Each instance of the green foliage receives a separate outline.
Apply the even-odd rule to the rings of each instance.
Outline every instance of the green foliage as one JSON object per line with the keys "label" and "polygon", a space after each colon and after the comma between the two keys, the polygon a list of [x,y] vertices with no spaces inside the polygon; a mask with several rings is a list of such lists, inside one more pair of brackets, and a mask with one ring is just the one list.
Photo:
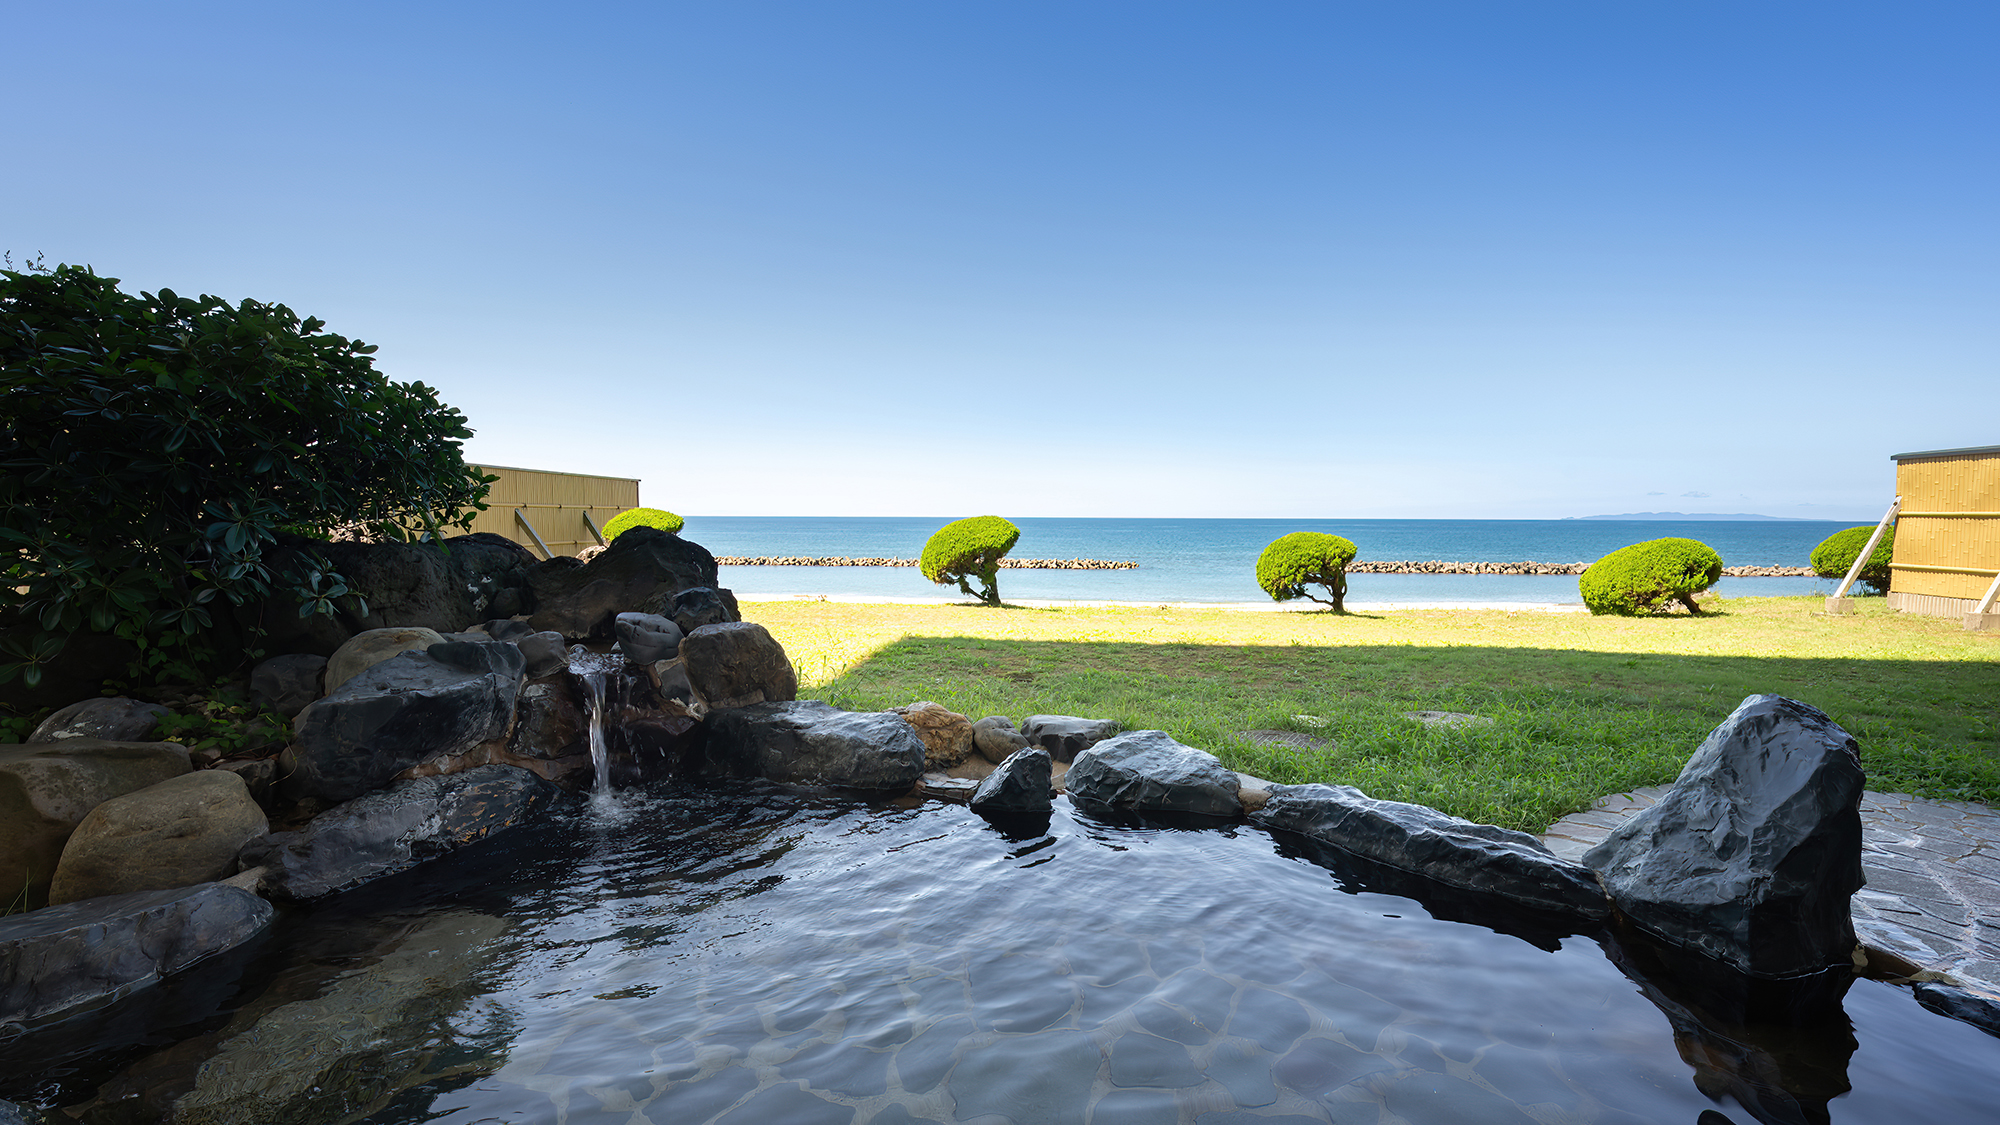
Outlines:
{"label": "green foliage", "polygon": [[[1876,529],[1871,524],[1837,531],[1814,548],[1809,559],[1810,567],[1821,577],[1844,578]],[[1857,579],[1877,594],[1887,594],[1891,579],[1889,565],[1892,557],[1895,527],[1886,530]]]}
{"label": "green foliage", "polygon": [[650,527],[676,534],[680,533],[685,521],[681,516],[661,509],[641,507],[624,511],[607,522],[602,529],[607,544],[616,540],[618,536],[635,527]]}
{"label": "green foliage", "polygon": [[373,369],[373,346],[322,331],[324,324],[279,305],[182,297],[167,289],[133,296],[83,266],[38,271],[0,270],[0,571],[0,617],[10,624],[7,650],[0,653],[0,683],[20,674],[31,688],[69,639],[84,631],[115,634],[138,644],[153,673],[199,660],[218,599],[238,605],[279,593],[298,599],[302,615],[326,611],[347,591],[341,577],[308,560],[278,569],[266,556],[281,531],[325,538],[339,527],[398,539],[450,525],[468,528],[490,482],[463,462],[464,417],[421,383],[395,383]]}
{"label": "green foliage", "polygon": [[[1296,532],[1281,537],[1267,546],[1256,563],[1256,575],[1259,586],[1275,600],[1283,602],[1301,597],[1328,605],[1334,612],[1343,612],[1346,589],[1345,567],[1356,557],[1357,547],[1345,538],[1318,532]],[[1327,597],[1318,597],[1308,592],[1308,586],[1319,586],[1327,592]]]}
{"label": "green foliage", "polygon": [[154,737],[159,740],[176,742],[192,750],[216,750],[226,759],[277,750],[290,742],[291,724],[282,715],[260,709],[239,699],[219,697],[192,701],[182,710],[162,717]]}
{"label": "green foliage", "polygon": [[1579,591],[1592,614],[1636,615],[1661,611],[1678,603],[1691,613],[1700,614],[1694,595],[1713,586],[1720,579],[1723,563],[1719,554],[1703,543],[1685,538],[1663,538],[1635,544],[1610,553],[1589,566],[1579,579]]}
{"label": "green foliage", "polygon": [[[958,520],[943,527],[928,540],[919,559],[919,569],[925,578],[939,585],[949,585],[955,581],[963,592],[989,605],[1001,604],[997,589],[998,562],[1018,541],[1020,529],[1008,520],[997,516],[980,516]],[[978,577],[984,588],[976,591],[969,582]]]}

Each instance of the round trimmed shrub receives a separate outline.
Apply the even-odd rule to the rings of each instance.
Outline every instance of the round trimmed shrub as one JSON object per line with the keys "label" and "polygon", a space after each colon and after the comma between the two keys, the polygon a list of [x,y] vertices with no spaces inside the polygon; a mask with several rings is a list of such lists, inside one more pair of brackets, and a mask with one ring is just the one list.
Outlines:
{"label": "round trimmed shrub", "polygon": [[[1814,548],[1809,558],[1810,567],[1821,577],[1844,578],[1875,529],[1875,525],[1863,525],[1836,532]],[[1877,594],[1887,594],[1891,578],[1889,565],[1892,557],[1895,527],[1888,528],[1856,579]]]}
{"label": "round trimmed shrub", "polygon": [[618,536],[635,527],[651,527],[678,535],[684,524],[684,519],[679,515],[656,508],[640,507],[623,511],[606,523],[602,529],[607,543],[615,542]]}
{"label": "round trimmed shrub", "polygon": [[1699,615],[1694,595],[1713,586],[1720,579],[1723,563],[1719,554],[1702,542],[1683,538],[1663,538],[1635,544],[1610,553],[1589,566],[1579,578],[1579,591],[1592,614],[1638,615],[1660,611],[1676,603]]}
{"label": "round trimmed shrub", "polygon": [[[1335,535],[1313,532],[1295,532],[1281,537],[1266,547],[1255,566],[1258,585],[1275,600],[1283,602],[1301,597],[1328,605],[1336,612],[1343,612],[1346,589],[1345,567],[1356,557],[1357,548],[1351,541]],[[1308,586],[1319,586],[1327,592],[1328,597],[1318,597],[1308,592]]]}
{"label": "round trimmed shrub", "polygon": [[[1019,528],[1004,518],[989,515],[958,520],[943,527],[928,540],[919,559],[919,569],[925,578],[939,585],[950,585],[955,581],[963,592],[989,605],[1000,605],[997,589],[998,562],[1016,543],[1020,534]],[[976,591],[968,580],[977,577],[985,588]]]}

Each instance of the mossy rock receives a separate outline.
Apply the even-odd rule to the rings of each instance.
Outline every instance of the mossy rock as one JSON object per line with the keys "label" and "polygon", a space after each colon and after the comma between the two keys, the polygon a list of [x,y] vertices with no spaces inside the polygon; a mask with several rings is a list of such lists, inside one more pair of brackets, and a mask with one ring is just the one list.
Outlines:
{"label": "mossy rock", "polygon": [[645,526],[676,534],[683,528],[685,522],[682,516],[660,509],[641,507],[627,510],[614,517],[603,526],[603,531],[607,544],[616,540],[618,536],[635,527]]}
{"label": "mossy rock", "polygon": [[[1819,577],[1844,578],[1875,530],[1875,525],[1864,525],[1838,531],[1824,540],[1811,552],[1809,564]],[[1876,594],[1885,594],[1889,589],[1891,578],[1890,568],[1895,530],[1892,525],[1884,534],[1858,576],[1858,581],[1866,585]]]}
{"label": "mossy rock", "polygon": [[1700,612],[1693,595],[1711,588],[1720,579],[1723,563],[1719,554],[1702,542],[1683,538],[1663,538],[1635,544],[1610,553],[1591,565],[1579,579],[1579,591],[1592,614],[1639,615],[1660,612],[1678,604],[1692,613]]}

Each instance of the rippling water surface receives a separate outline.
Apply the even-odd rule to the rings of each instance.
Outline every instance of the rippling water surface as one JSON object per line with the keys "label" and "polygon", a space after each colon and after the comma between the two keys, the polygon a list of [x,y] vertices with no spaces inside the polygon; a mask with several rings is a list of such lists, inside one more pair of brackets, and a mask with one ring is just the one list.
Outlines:
{"label": "rippling water surface", "polygon": [[[224,1059],[249,1085],[372,1035],[355,1107],[366,1122],[936,1123],[1579,1122],[1751,1122],[1733,1099],[1703,1096],[1664,1016],[1588,937],[1444,919],[1459,909],[1370,890],[1261,830],[1108,826],[1059,807],[1049,824],[999,830],[958,805],[858,804],[757,787],[698,787],[621,794],[610,816],[585,805],[498,848],[480,848],[352,894],[290,923],[263,955],[271,980],[249,980],[243,1012],[267,1012],[256,1036],[194,1041],[142,1060],[106,1089],[141,1089],[170,1071],[159,1058]],[[1813,1084],[1854,1087],[1831,1101],[1831,1121],[1897,1124],[1987,1119],[2000,1042],[1923,1010],[1903,992],[1862,980],[1846,996],[1853,1027],[1807,1037],[1838,1048],[1800,1069]],[[50,1082],[78,1102],[138,1051],[52,1068]]]}

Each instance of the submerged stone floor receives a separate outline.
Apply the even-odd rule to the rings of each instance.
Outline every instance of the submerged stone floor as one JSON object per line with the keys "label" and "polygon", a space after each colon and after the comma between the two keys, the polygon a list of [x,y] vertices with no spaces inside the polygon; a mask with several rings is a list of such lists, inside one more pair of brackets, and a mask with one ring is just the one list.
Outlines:
{"label": "submerged stone floor", "polygon": [[[1853,897],[1852,912],[1857,934],[1867,946],[1894,954],[1976,990],[2000,998],[2000,813],[1975,803],[1933,800],[1871,791],[1864,793],[1860,808],[1863,824],[1863,869],[1868,884]],[[1564,859],[1576,860],[1629,817],[1653,804],[1670,787],[1656,786],[1603,797],[1590,809],[1558,820],[1543,837],[1543,842]]]}

